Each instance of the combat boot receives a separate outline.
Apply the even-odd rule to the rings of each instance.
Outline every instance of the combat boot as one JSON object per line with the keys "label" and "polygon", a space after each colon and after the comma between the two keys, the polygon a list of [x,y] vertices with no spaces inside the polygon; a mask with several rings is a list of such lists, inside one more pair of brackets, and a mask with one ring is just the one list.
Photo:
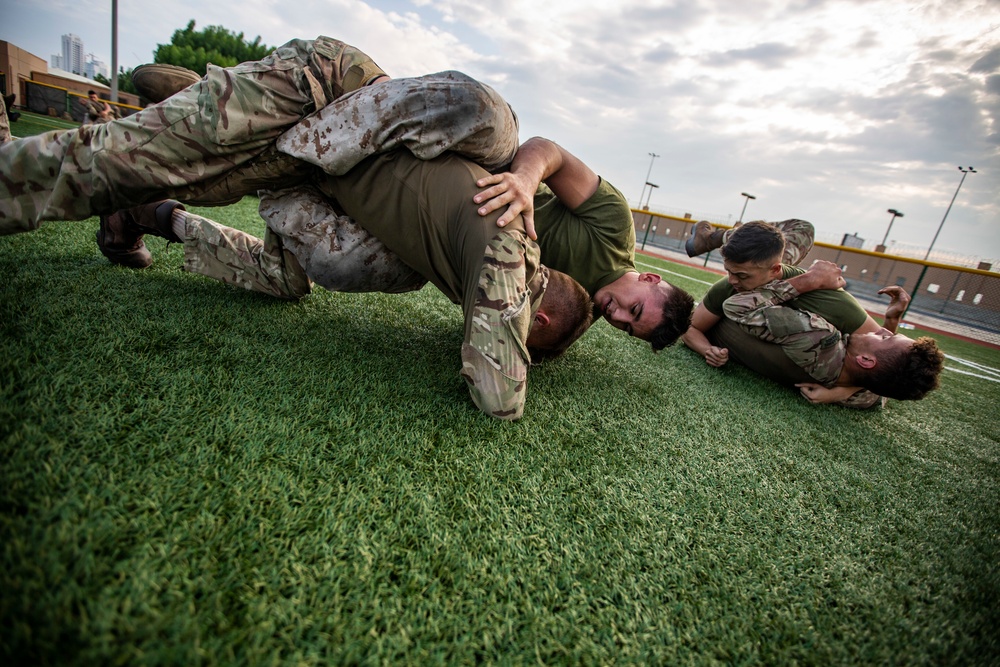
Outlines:
{"label": "combat boot", "polygon": [[723,245],[725,229],[714,229],[708,221],[699,221],[694,227],[691,236],[685,243],[685,249],[689,257],[697,256],[718,248]]}
{"label": "combat boot", "polygon": [[172,214],[177,209],[186,210],[179,202],[172,200],[165,200],[118,211],[108,216],[100,215],[100,226],[96,236],[98,246],[104,256],[114,263],[130,268],[141,269],[152,265],[152,257],[143,240],[145,233],[161,237],[173,242],[183,243],[183,239],[173,231]]}

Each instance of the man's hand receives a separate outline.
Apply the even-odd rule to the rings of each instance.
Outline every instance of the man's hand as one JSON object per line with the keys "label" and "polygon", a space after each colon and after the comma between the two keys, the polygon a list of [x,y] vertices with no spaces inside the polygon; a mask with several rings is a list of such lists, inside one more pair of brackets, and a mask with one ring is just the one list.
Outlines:
{"label": "man's hand", "polygon": [[508,206],[496,223],[503,228],[519,214],[523,217],[526,234],[533,240],[537,240],[533,218],[533,207],[534,195],[539,183],[529,176],[508,172],[483,177],[477,181],[477,186],[486,189],[474,196],[474,203],[483,205],[478,209],[479,216],[485,216],[503,207]]}
{"label": "man's hand", "polygon": [[703,356],[708,365],[718,368],[724,366],[728,361],[728,349],[714,346],[710,346],[705,352]]}
{"label": "man's hand", "polygon": [[906,310],[910,302],[910,297],[906,291],[900,286],[888,286],[879,290],[877,294],[885,294],[889,295],[891,300],[886,309],[885,313],[883,326],[888,330],[895,333],[899,323],[900,319]]}
{"label": "man's hand", "polygon": [[843,277],[841,268],[835,263],[824,260],[817,260],[805,273],[790,280],[800,293],[816,290],[827,289],[838,289],[846,286],[846,281]]}

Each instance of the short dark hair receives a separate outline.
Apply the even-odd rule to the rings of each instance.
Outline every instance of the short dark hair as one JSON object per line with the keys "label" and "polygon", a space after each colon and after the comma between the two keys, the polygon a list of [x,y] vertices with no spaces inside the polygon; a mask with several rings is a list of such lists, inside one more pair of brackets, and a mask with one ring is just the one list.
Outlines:
{"label": "short dark hair", "polygon": [[939,375],[943,368],[944,356],[934,340],[928,337],[919,337],[908,350],[902,350],[884,354],[880,353],[875,367],[864,372],[857,380],[867,389],[879,395],[898,400],[920,400],[929,392],[939,386]]}
{"label": "short dark hair", "polygon": [[684,290],[670,283],[671,290],[665,301],[661,321],[653,330],[649,339],[652,349],[657,352],[675,343],[679,337],[687,331],[691,324],[692,313],[694,308],[694,298]]}
{"label": "short dark hair", "polygon": [[762,265],[779,262],[783,254],[785,245],[784,237],[779,229],[772,224],[761,221],[746,222],[734,230],[720,251],[724,258],[731,262],[741,264],[748,262],[757,265]]}
{"label": "short dark hair", "polygon": [[96,91],[92,90],[88,90],[88,96],[91,95],[95,95],[97,94]]}
{"label": "short dark hair", "polygon": [[545,347],[532,346],[528,348],[532,363],[536,363],[558,357],[587,331],[593,320],[593,304],[585,288],[567,274],[551,269],[543,300],[546,308],[552,315],[553,326],[548,335],[553,342]]}

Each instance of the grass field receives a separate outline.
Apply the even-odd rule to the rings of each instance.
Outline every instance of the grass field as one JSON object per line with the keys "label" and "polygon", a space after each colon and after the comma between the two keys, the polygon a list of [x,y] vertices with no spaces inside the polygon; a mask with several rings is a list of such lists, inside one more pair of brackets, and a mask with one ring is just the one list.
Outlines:
{"label": "grass field", "polygon": [[[714,370],[681,345],[657,354],[599,322],[563,359],[532,369],[525,419],[515,424],[493,421],[476,411],[458,374],[462,313],[432,288],[403,296],[334,294],[319,290],[298,304],[279,302],[181,272],[181,248],[152,239],[155,266],[139,273],[110,265],[96,250],[94,221],[50,224],[36,233],[0,238],[0,559],[0,656],[10,665],[613,664],[997,664],[998,650],[1000,384],[950,359],[941,389],[923,401],[866,413],[814,405],[735,366]],[[946,353],[990,368],[1000,368],[1000,352],[939,336]],[[228,224],[260,233],[251,199],[208,214]],[[714,275],[665,263],[673,280],[699,296]]]}

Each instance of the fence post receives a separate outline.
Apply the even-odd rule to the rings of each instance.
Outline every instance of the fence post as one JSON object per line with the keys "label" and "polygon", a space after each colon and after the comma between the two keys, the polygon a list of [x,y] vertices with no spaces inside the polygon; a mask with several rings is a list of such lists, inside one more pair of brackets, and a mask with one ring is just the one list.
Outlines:
{"label": "fence post", "polygon": [[925,264],[917,280],[911,293],[911,300],[900,317],[901,322],[904,318],[917,295],[920,287],[929,267]]}

